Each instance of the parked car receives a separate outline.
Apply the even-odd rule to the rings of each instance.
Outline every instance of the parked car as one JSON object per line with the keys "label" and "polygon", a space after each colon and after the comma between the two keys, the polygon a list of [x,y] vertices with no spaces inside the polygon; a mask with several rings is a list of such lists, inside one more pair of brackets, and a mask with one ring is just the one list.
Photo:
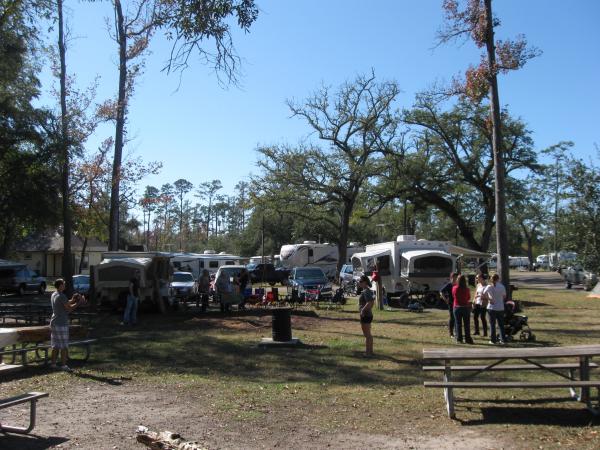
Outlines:
{"label": "parked car", "polygon": [[292,269],[289,279],[289,284],[293,289],[297,289],[299,297],[318,296],[319,299],[331,299],[333,295],[332,286],[324,272],[320,267],[297,267]]}
{"label": "parked car", "polygon": [[73,287],[74,291],[87,296],[89,294],[90,284],[90,275],[74,275],[73,278]]}
{"label": "parked car", "polygon": [[346,264],[342,266],[342,267],[339,274],[340,286],[343,286],[353,281],[353,268],[352,264]]}
{"label": "parked car", "polygon": [[265,282],[273,286],[277,283],[285,284],[286,281],[289,276],[289,271],[283,268],[276,269],[273,263],[259,263],[257,264],[248,264],[246,267],[249,273],[249,276],[252,283],[261,283]]}
{"label": "parked car", "polygon": [[45,278],[40,276],[38,272],[30,269],[25,264],[2,264],[0,267],[0,293],[15,293],[22,297],[28,292],[35,292],[41,294],[45,292],[47,286]]}
{"label": "parked car", "polygon": [[174,272],[169,287],[169,291],[170,297],[176,301],[176,302],[180,300],[188,301],[196,298],[198,294],[198,285],[191,272]]}
{"label": "parked car", "polygon": [[562,275],[565,282],[565,287],[570,290],[573,285],[579,285],[583,286],[586,291],[592,290],[598,281],[598,275],[584,269],[580,266],[576,265],[574,266],[570,266],[562,270]]}

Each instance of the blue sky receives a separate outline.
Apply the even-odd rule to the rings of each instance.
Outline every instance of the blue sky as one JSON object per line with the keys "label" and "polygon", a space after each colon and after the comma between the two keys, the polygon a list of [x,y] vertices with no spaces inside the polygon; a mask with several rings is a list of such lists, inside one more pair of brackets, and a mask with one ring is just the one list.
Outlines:
{"label": "blue sky", "polygon": [[[143,183],[157,186],[184,177],[195,184],[217,178],[223,182],[224,192],[231,193],[235,184],[256,171],[256,147],[263,144],[296,143],[311,131],[300,119],[291,118],[284,101],[289,98],[301,100],[309,95],[322,83],[334,86],[373,69],[379,79],[396,79],[403,90],[397,107],[411,107],[415,93],[438,81],[447,81],[479,60],[478,51],[471,43],[445,45],[434,49],[436,32],[442,24],[441,0],[369,0],[256,0],[262,12],[249,34],[235,33],[234,38],[238,52],[243,59],[241,86],[223,89],[210,69],[197,62],[180,77],[162,71],[170,45],[159,35],[153,41],[143,76],[139,79],[129,113],[129,151],[148,160],[164,161],[160,175],[147,178]],[[529,43],[541,49],[544,53],[520,70],[500,79],[501,102],[529,125],[539,150],[564,139],[575,141],[575,154],[588,158],[594,155],[594,142],[600,143],[598,124],[600,117],[599,63],[600,47],[600,2],[593,0],[503,0],[493,4],[503,25],[495,30],[499,39],[524,33]],[[66,61],[82,87],[100,75],[98,99],[114,96],[117,87],[116,44],[108,37],[104,17],[111,17],[110,2],[91,3],[67,0],[72,40]],[[102,126],[87,144],[91,150],[114,131],[113,126]]]}

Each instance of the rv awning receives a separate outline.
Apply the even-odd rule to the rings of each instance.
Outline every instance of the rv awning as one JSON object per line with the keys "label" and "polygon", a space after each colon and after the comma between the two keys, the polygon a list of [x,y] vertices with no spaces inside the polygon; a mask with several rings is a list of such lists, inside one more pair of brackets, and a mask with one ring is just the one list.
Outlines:
{"label": "rv awning", "polygon": [[402,253],[402,257],[408,260],[418,257],[427,256],[439,256],[450,257],[452,254],[441,250],[433,249],[435,250],[416,250],[406,251]]}
{"label": "rv awning", "polygon": [[100,262],[100,266],[114,263],[119,265],[140,266],[149,266],[153,260],[150,258],[118,258],[116,259],[105,259]]}
{"label": "rv awning", "polygon": [[386,250],[378,250],[363,252],[358,253],[354,253],[351,258],[358,258],[362,260],[362,259],[367,258],[373,258],[386,255],[390,255],[391,253],[389,249],[384,249]]}
{"label": "rv awning", "polygon": [[473,250],[459,246],[450,244],[448,247],[448,250],[451,254],[456,255],[467,257],[490,258],[492,254]]}

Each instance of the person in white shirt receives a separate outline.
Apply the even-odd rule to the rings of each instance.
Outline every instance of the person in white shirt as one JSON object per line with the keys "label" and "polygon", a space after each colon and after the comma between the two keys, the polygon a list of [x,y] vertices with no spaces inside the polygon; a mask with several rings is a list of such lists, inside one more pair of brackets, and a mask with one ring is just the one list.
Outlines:
{"label": "person in white shirt", "polygon": [[506,339],[504,325],[504,302],[506,298],[506,288],[500,283],[498,274],[494,274],[492,277],[492,284],[487,286],[484,290],[483,294],[488,302],[487,309],[490,325],[491,338],[490,343],[495,344],[497,343],[496,324],[498,325],[500,337],[499,344],[506,344]]}
{"label": "person in white shirt", "polygon": [[479,321],[481,320],[483,335],[485,338],[487,335],[488,327],[486,317],[487,298],[483,295],[484,291],[487,286],[487,282],[482,273],[478,273],[476,277],[476,284],[477,282],[476,293],[473,302],[473,311],[475,331],[473,335],[479,335]]}

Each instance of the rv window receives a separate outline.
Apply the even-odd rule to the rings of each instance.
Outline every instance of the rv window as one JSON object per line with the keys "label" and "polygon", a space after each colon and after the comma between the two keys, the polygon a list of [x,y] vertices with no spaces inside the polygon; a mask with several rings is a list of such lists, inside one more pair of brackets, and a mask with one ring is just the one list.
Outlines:
{"label": "rv window", "polygon": [[391,273],[390,268],[390,256],[388,255],[382,255],[384,256],[377,257],[377,262],[379,266],[379,275],[383,276],[392,274]]}
{"label": "rv window", "polygon": [[451,259],[434,256],[427,257],[419,258],[414,261],[414,269],[415,273],[434,273],[447,274],[451,272],[453,268],[452,260]]}
{"label": "rv window", "polygon": [[225,265],[235,265],[235,262],[233,261],[227,261],[226,260]]}
{"label": "rv window", "polygon": [[218,268],[219,266],[218,261],[209,261],[209,268]]}
{"label": "rv window", "polygon": [[402,257],[401,260],[401,266],[400,270],[401,274],[406,275],[408,274],[408,268],[409,264],[408,260],[404,257]]}
{"label": "rv window", "polygon": [[313,250],[314,249],[310,248],[308,250],[308,255],[309,257],[313,257]]}

